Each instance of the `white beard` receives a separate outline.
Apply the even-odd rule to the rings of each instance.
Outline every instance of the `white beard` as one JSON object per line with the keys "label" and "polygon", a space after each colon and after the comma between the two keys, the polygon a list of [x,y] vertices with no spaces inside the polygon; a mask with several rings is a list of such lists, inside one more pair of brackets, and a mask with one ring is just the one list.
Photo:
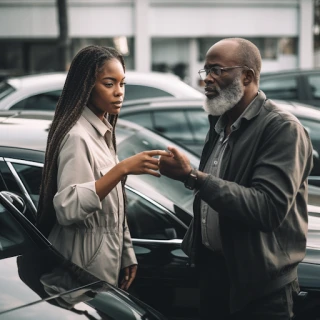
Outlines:
{"label": "white beard", "polygon": [[219,116],[225,113],[233,108],[240,100],[243,96],[243,91],[241,85],[241,78],[239,75],[228,87],[222,90],[219,88],[217,88],[218,94],[219,95],[211,99],[207,98],[205,99],[203,109],[209,114],[215,116]]}

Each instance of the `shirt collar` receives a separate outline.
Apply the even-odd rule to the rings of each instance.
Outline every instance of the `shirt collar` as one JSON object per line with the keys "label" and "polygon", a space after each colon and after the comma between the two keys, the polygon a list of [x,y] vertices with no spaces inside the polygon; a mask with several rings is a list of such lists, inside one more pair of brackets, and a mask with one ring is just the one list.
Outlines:
{"label": "shirt collar", "polygon": [[113,128],[106,118],[105,118],[101,121],[86,105],[85,107],[82,114],[82,115],[99,133],[103,138],[108,131],[112,132]]}

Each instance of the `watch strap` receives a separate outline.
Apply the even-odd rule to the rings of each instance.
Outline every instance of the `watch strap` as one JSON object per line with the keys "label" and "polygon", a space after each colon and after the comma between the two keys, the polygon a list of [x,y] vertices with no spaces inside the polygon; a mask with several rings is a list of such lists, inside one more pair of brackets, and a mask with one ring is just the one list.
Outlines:
{"label": "watch strap", "polygon": [[197,174],[197,170],[193,168],[188,175],[185,181],[184,180],[184,184],[187,189],[194,190],[196,186],[197,178],[198,180]]}

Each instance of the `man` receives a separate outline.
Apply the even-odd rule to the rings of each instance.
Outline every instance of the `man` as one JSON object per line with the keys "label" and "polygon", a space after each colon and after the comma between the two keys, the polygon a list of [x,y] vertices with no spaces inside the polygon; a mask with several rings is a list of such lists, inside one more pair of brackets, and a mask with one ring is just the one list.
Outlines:
{"label": "man", "polygon": [[297,280],[297,265],[305,256],[308,215],[307,211],[307,179],[312,167],[312,146],[307,132],[293,115],[281,109],[272,101],[267,99],[263,92],[259,90],[259,79],[261,67],[261,58],[258,48],[248,40],[237,38],[229,38],[217,42],[207,51],[204,68],[198,72],[205,83],[206,100],[203,108],[209,115],[210,129],[206,139],[198,171],[192,168],[186,156],[174,148],[168,148],[172,153],[172,157],[162,157],[160,161],[160,172],[168,177],[184,182],[186,187],[195,190],[194,211],[194,218],[183,241],[182,247],[190,259],[190,263],[198,268],[200,292],[200,309],[201,319],[291,319],[293,315],[293,295],[298,293],[299,287]]}

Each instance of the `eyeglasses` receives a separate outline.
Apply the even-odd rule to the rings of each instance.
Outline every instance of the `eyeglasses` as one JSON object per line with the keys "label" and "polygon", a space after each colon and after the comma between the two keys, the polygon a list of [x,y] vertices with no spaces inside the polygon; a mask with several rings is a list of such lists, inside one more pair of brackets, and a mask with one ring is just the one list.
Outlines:
{"label": "eyeglasses", "polygon": [[198,72],[199,75],[202,80],[206,80],[204,79],[208,76],[209,72],[211,76],[221,76],[222,71],[224,71],[237,68],[245,68],[252,71],[255,76],[255,73],[253,69],[248,67],[249,66],[240,66],[224,67],[214,66],[208,69],[200,69]]}

